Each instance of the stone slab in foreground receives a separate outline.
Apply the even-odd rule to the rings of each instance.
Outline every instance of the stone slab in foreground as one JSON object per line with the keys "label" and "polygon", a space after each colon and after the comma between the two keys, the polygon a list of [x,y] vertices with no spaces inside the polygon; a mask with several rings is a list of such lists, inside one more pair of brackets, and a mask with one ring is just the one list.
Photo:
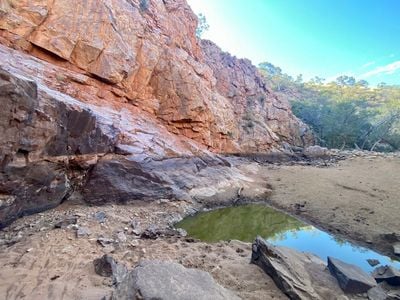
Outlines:
{"label": "stone slab in foreground", "polygon": [[178,263],[158,261],[146,261],[141,263],[134,269],[129,274],[118,286],[112,297],[113,300],[140,299],[147,300],[153,299],[166,300],[185,300],[189,299],[204,300],[235,300],[240,298],[216,283],[209,273],[199,270],[186,268]]}
{"label": "stone slab in foreground", "polygon": [[348,299],[340,288],[334,277],[330,275],[326,268],[325,263],[319,258],[311,254],[301,253],[289,248],[275,246],[267,242],[259,236],[253,244],[251,262],[261,267],[274,281],[277,286],[291,299],[297,300],[310,299]]}

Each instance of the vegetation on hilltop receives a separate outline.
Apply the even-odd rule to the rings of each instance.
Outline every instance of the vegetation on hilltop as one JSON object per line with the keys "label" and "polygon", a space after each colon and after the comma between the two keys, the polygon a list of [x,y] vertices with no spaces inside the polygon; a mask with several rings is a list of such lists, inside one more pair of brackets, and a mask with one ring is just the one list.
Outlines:
{"label": "vegetation on hilltop", "polygon": [[269,86],[279,95],[286,97],[291,103],[294,114],[312,128],[320,145],[332,148],[354,148],[366,150],[387,151],[396,151],[400,149],[400,86],[387,85],[383,83],[375,87],[370,87],[367,81],[363,80],[358,81],[352,76],[341,76],[332,82],[325,82],[323,78],[316,77],[305,83],[300,74],[296,79],[284,73],[280,68],[266,62],[259,65],[259,69]]}

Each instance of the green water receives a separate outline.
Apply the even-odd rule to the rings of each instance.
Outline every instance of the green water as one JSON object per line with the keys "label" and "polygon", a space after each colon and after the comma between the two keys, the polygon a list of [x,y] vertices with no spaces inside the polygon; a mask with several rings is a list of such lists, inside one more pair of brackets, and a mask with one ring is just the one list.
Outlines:
{"label": "green water", "polygon": [[256,236],[261,236],[269,242],[278,246],[283,246],[295,249],[302,252],[308,252],[313,253],[326,261],[327,256],[333,256],[347,262],[358,266],[367,272],[371,272],[374,269],[368,264],[367,259],[378,259],[382,265],[390,265],[396,268],[400,269],[400,262],[393,260],[388,257],[379,254],[369,249],[354,245],[344,240],[339,239],[300,221],[286,214],[263,205],[247,205],[220,209],[212,211],[203,212],[183,220],[175,226],[186,230],[190,236],[208,242],[213,242],[231,240],[235,239],[247,242],[253,242]]}
{"label": "green water", "polygon": [[266,206],[253,204],[235,207],[231,207],[219,209],[207,212],[202,212],[190,217],[186,218],[177,224],[176,227],[185,229],[190,236],[209,242],[216,242],[222,240],[230,240],[234,239],[252,243],[258,234],[266,239],[280,239],[288,232],[295,232],[308,226],[300,221],[288,215]]}

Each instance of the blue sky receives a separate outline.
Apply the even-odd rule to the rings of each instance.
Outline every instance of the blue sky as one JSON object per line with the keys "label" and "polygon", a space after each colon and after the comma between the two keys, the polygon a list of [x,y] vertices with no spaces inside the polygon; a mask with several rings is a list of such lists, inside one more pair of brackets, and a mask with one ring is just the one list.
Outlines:
{"label": "blue sky", "polygon": [[383,81],[389,84],[400,84],[400,0],[210,0],[187,0],[195,13],[204,13],[211,28],[202,37],[216,42],[222,49],[240,57],[250,58],[255,65],[261,62],[268,61],[282,68],[284,72],[294,76],[301,73],[305,79],[318,76],[331,80],[341,75],[349,75],[377,84]]}

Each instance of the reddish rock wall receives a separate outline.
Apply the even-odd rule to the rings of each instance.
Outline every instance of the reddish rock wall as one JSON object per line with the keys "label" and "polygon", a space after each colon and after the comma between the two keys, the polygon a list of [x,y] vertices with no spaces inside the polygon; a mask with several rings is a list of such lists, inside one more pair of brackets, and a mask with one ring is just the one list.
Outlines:
{"label": "reddish rock wall", "polygon": [[23,0],[17,1],[5,0],[0,3],[0,43],[23,51],[57,65],[81,74],[86,82],[77,88],[72,78],[58,73],[55,82],[48,81],[48,85],[84,102],[102,100],[112,103],[128,103],[138,108],[140,113],[148,113],[163,124],[170,133],[189,138],[215,152],[225,152],[264,151],[279,147],[283,141],[299,145],[310,140],[305,127],[293,116],[286,101],[278,98],[266,87],[256,69],[248,60],[239,60],[222,51],[211,42],[198,40],[194,34],[198,20],[184,0],[86,0]]}

